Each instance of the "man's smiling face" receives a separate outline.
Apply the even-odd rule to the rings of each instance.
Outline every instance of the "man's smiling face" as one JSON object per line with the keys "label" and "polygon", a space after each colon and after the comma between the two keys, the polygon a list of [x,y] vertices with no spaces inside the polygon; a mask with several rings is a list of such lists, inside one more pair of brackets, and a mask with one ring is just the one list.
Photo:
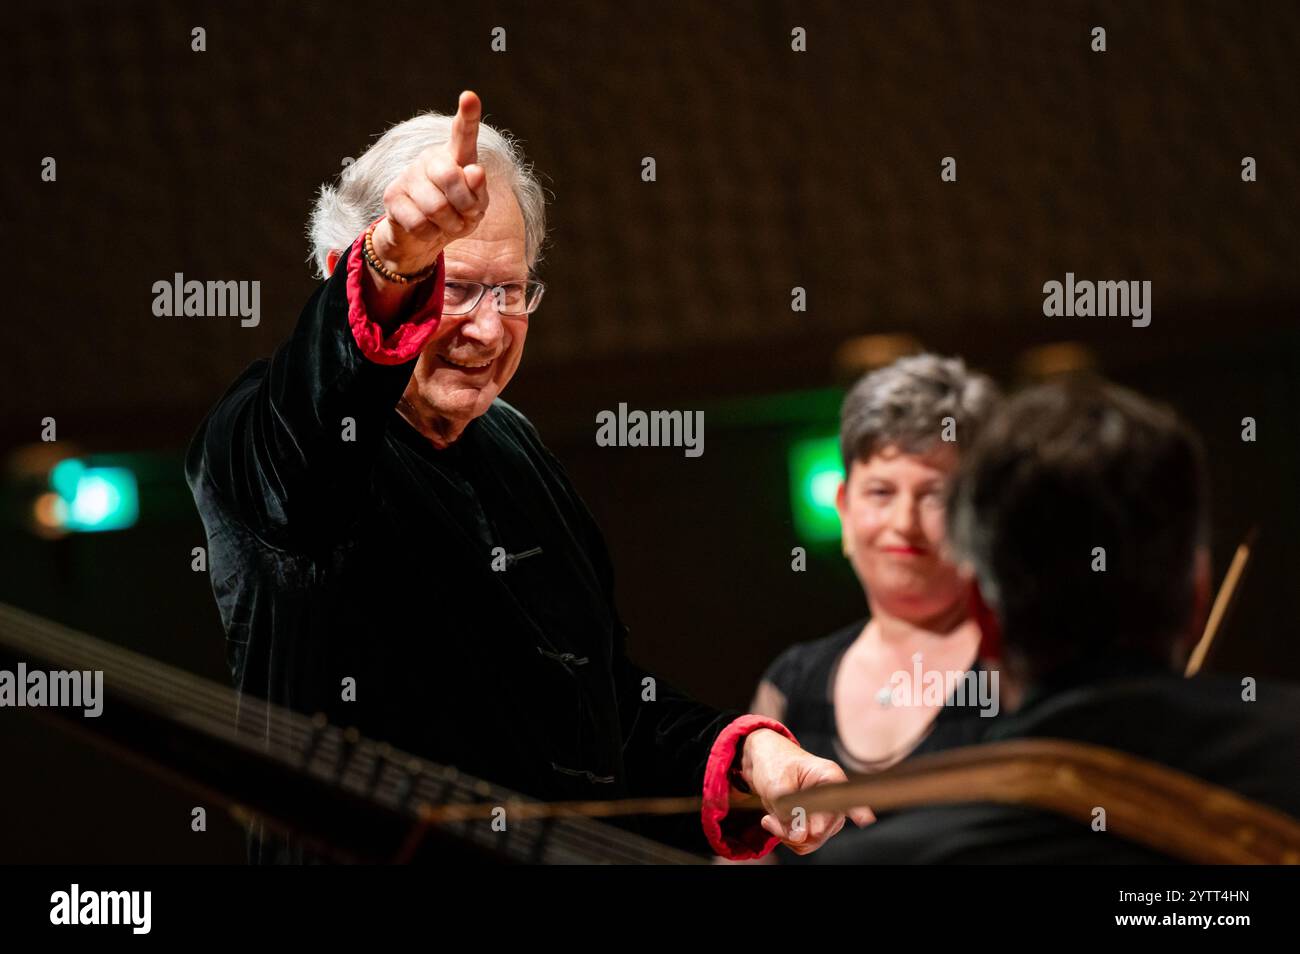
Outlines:
{"label": "man's smiling face", "polygon": [[[441,317],[439,327],[423,348],[403,398],[421,418],[438,420],[455,436],[471,420],[485,413],[513,376],[521,360],[530,317],[500,315],[494,296],[487,292],[470,315]],[[489,176],[490,205],[482,221],[469,237],[451,242],[443,252],[447,280],[472,280],[489,285],[528,279],[524,219],[510,187],[498,184]]]}

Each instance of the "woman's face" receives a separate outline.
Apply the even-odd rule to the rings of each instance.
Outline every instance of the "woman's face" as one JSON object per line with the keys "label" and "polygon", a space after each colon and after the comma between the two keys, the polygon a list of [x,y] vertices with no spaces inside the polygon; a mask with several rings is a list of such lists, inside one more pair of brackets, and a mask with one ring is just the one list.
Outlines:
{"label": "woman's face", "polygon": [[890,445],[863,461],[854,461],[837,497],[844,550],[874,607],[911,622],[922,623],[951,609],[956,601],[964,599],[968,588],[955,567],[943,558],[944,526],[944,498],[947,482],[957,463],[955,449],[943,443],[924,455],[905,453]]}

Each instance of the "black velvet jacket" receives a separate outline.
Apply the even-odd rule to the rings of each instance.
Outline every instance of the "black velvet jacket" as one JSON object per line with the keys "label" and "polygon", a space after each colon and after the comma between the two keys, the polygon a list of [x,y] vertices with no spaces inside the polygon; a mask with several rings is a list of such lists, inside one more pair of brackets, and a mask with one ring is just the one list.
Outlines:
{"label": "black velvet jacket", "polygon": [[[394,410],[415,362],[387,366],[368,360],[348,325],[347,267],[342,263],[308,302],[289,341],[241,374],[204,420],[187,454],[187,479],[207,530],[211,580],[228,642],[228,659],[237,690],[307,713],[322,712],[334,723],[544,800],[699,794],[711,743],[735,714],[699,704],[638,668],[625,653],[626,631],[613,604],[611,567],[602,535],[560,466],[523,414],[499,400],[448,449],[437,451]],[[689,849],[708,850],[697,815],[644,832]],[[343,701],[344,679],[355,679],[355,701]],[[495,547],[504,549],[506,570],[493,569]],[[344,440],[346,417],[354,420],[354,440]]]}

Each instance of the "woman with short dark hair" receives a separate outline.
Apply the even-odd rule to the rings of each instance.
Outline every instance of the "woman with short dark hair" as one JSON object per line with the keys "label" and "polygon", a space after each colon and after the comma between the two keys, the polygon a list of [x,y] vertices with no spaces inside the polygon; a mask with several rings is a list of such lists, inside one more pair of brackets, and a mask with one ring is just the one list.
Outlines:
{"label": "woman with short dark hair", "polygon": [[980,658],[980,630],[970,613],[970,584],[945,555],[945,494],[961,448],[971,443],[999,396],[988,377],[968,371],[960,359],[923,354],[899,360],[862,378],[849,392],[842,406],[840,439],[846,477],[837,494],[844,552],[863,586],[871,615],[826,637],[790,647],[766,670],[751,707],[756,712],[783,720],[807,750],[840,763],[850,773],[882,769],[916,752],[935,750],[974,741],[1000,706],[996,697],[969,690],[997,683]]}

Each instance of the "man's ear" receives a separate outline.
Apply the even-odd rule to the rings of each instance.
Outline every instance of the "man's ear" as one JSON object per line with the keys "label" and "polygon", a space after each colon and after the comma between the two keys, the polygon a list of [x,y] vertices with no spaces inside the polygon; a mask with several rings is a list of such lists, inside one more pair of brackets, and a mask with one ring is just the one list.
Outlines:
{"label": "man's ear", "polygon": [[332,250],[327,254],[326,267],[326,277],[328,278],[333,272],[342,254],[337,250]]}

